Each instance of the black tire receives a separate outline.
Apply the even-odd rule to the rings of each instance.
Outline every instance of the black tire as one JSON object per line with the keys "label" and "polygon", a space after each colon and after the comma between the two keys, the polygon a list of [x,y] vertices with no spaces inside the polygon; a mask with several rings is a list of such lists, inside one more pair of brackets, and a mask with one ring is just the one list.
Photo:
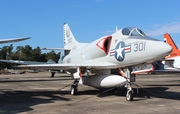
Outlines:
{"label": "black tire", "polygon": [[129,101],[133,101],[133,91],[131,90],[127,92],[126,96],[126,100]]}
{"label": "black tire", "polygon": [[77,86],[73,85],[71,87],[71,95],[76,95],[77,91]]}

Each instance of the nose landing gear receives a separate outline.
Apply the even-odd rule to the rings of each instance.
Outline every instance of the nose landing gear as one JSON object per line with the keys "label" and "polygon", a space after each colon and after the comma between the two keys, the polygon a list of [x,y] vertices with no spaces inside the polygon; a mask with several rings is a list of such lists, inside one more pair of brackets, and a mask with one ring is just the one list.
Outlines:
{"label": "nose landing gear", "polygon": [[126,99],[128,101],[132,101],[134,96],[134,94],[133,90],[131,86],[131,82],[135,82],[135,74],[130,73],[132,72],[132,69],[130,68],[126,68],[126,70],[125,68],[123,72],[120,68],[119,71],[119,73],[126,78],[127,82],[126,83],[127,90]]}
{"label": "nose landing gear", "polygon": [[131,90],[127,90],[126,99],[128,101],[133,101],[133,98],[134,94],[133,96],[134,93],[132,89]]}

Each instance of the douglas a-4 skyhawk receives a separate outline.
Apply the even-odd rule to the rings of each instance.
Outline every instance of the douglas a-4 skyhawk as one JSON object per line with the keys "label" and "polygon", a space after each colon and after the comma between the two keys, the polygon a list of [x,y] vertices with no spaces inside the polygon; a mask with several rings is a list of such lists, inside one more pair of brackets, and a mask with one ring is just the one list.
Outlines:
{"label": "douglas a-4 skyhawk", "polygon": [[168,44],[153,38],[147,37],[143,31],[135,27],[124,28],[120,30],[116,30],[116,32],[111,35],[102,37],[90,43],[80,43],[76,40],[71,31],[67,23],[64,23],[64,48],[59,48],[65,52],[65,56],[61,64],[57,63],[58,64],[46,64],[24,65],[20,65],[19,68],[39,69],[60,70],[64,70],[71,74],[72,78],[74,79],[74,83],[71,87],[71,94],[76,94],[78,87],[78,83],[83,84],[97,88],[106,88],[117,87],[125,84],[127,88],[127,92],[126,99],[129,101],[133,100],[133,90],[131,86],[131,82],[135,80],[135,76],[132,72],[133,67],[142,66],[140,65],[150,64],[155,61],[163,58],[169,54],[172,50],[171,46]]}

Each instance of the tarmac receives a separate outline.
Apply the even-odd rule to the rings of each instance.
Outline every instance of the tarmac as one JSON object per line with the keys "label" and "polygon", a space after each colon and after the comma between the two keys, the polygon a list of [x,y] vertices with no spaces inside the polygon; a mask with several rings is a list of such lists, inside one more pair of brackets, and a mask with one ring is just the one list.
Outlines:
{"label": "tarmac", "polygon": [[26,74],[6,75],[0,75],[0,114],[84,114],[82,113],[89,114],[146,114],[170,114],[174,113],[176,114],[180,113],[180,76],[178,73],[170,74],[161,74],[149,75],[145,74],[141,75],[137,75],[136,82],[132,85],[134,92],[134,101],[126,101],[125,94],[126,96],[126,89],[122,88],[115,90],[110,89],[102,90],[97,89],[87,86],[79,84],[78,89],[77,95],[70,95],[70,86],[73,81],[69,75],[65,74],[56,74],[54,78],[50,78],[50,73],[24,73]]}

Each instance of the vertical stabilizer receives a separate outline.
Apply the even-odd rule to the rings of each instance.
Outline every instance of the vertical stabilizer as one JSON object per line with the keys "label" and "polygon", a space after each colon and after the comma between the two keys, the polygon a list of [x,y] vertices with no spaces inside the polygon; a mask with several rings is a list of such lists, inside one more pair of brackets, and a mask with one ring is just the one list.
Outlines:
{"label": "vertical stabilizer", "polygon": [[173,50],[172,51],[168,57],[169,58],[173,57],[180,56],[180,51],[177,47],[170,35],[167,33],[165,34],[164,35],[164,41],[170,45],[171,45]]}
{"label": "vertical stabilizer", "polygon": [[63,28],[64,26],[63,30],[64,28],[64,48],[67,49],[73,50],[74,49],[78,46],[79,42],[77,42],[70,29],[67,23],[64,23]]}

